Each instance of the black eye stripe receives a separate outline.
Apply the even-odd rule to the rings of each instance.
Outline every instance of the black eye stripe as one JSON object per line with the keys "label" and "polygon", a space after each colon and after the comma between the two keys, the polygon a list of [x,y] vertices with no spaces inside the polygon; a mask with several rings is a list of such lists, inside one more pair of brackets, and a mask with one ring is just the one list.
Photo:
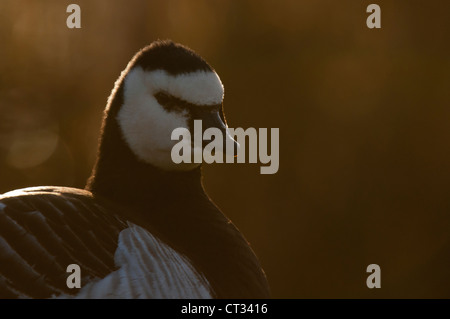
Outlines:
{"label": "black eye stripe", "polygon": [[185,102],[170,95],[162,91],[155,93],[154,96],[159,104],[163,106],[167,111],[172,112],[180,112],[184,111],[188,107]]}
{"label": "black eye stripe", "polygon": [[160,105],[162,105],[167,111],[172,112],[180,112],[187,111],[192,112],[190,111],[197,112],[212,112],[219,111],[222,106],[221,104],[209,105],[199,105],[190,103],[163,91],[160,91],[154,94],[154,96]]}

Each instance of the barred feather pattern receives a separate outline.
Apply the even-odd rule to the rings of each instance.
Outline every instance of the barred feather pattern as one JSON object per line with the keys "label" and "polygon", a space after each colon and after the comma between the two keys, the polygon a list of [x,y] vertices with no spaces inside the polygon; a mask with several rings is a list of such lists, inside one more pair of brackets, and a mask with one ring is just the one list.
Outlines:
{"label": "barred feather pattern", "polygon": [[[17,190],[0,196],[0,298],[209,298],[213,295],[208,281],[193,267],[188,258],[178,253],[144,228],[125,220],[112,213],[112,209],[101,204],[88,191],[70,188],[50,187],[42,187]],[[66,281],[69,274],[66,270],[69,264],[78,264],[81,270],[81,289],[67,287]]]}

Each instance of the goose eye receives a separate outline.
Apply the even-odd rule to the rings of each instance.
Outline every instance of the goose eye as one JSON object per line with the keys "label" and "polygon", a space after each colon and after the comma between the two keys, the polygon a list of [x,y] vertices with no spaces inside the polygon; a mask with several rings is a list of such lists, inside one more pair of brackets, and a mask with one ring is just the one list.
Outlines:
{"label": "goose eye", "polygon": [[198,105],[190,103],[169,94],[163,91],[160,91],[156,93],[155,92],[154,96],[159,104],[168,112],[176,112],[178,113],[187,112],[191,113],[191,116],[201,113],[210,112],[208,113],[220,112],[221,108],[222,108],[222,104],[210,105]]}
{"label": "goose eye", "polygon": [[182,112],[185,110],[184,103],[178,99],[166,93],[166,92],[161,91],[154,94],[154,96],[160,105],[164,107],[164,109],[168,111],[169,112]]}

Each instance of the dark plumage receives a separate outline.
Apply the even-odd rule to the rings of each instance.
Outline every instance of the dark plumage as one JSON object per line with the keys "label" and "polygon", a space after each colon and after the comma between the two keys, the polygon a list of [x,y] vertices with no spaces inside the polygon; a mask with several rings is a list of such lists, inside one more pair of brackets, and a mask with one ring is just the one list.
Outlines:
{"label": "dark plumage", "polygon": [[[255,255],[244,237],[225,215],[217,208],[204,191],[201,178],[201,166],[187,171],[165,171],[138,159],[125,141],[117,121],[117,113],[124,102],[123,78],[113,93],[105,112],[96,164],[85,190],[51,187],[27,189],[19,193],[0,195],[0,297],[19,297],[46,298],[63,293],[76,294],[78,289],[68,289],[66,285],[66,266],[76,262],[82,269],[82,286],[94,278],[103,278],[116,269],[114,254],[117,248],[119,233],[133,223],[143,228],[192,262],[197,272],[203,275],[211,286],[212,296],[220,298],[269,298],[269,288],[265,275]],[[204,60],[192,51],[173,42],[161,41],[153,44],[139,52],[132,61],[147,70],[163,69],[172,75],[201,70],[213,70]]]}
{"label": "dark plumage", "polygon": [[150,71],[158,69],[162,69],[173,75],[192,72],[200,70],[207,71],[213,71],[214,69],[201,57],[193,51],[185,46],[173,42],[168,40],[163,41],[157,41],[139,51],[132,60],[133,63],[142,67],[145,71]]}

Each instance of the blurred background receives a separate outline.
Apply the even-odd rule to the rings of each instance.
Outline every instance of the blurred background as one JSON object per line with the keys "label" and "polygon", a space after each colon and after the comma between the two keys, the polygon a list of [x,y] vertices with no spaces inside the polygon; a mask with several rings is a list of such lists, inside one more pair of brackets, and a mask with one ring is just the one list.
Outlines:
{"label": "blurred background", "polygon": [[[259,175],[260,164],[215,164],[204,167],[205,186],[210,196],[245,235],[261,260],[276,298],[450,298],[450,76],[450,1],[426,1],[299,0],[291,1],[146,1],[76,0],[66,1],[0,0],[0,193],[22,187],[46,185],[84,186],[94,162],[103,109],[114,82],[136,51],[154,40],[169,38],[193,48],[216,69],[225,87],[225,109],[229,127],[280,128],[280,169],[276,175]],[[366,7],[374,2],[381,6],[381,29],[368,29]],[[81,29],[68,29],[66,8],[71,2],[81,6]],[[368,289],[366,267],[373,263],[381,266],[381,289]]]}

